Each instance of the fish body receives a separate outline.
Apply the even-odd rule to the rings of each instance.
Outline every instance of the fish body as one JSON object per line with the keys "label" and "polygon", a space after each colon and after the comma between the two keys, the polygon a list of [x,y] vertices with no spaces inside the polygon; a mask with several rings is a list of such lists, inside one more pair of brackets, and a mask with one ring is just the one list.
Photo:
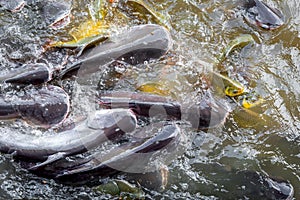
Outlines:
{"label": "fish body", "polygon": [[147,25],[141,25],[132,27],[128,30],[124,31],[112,38],[91,49],[90,51],[83,52],[83,54],[79,57],[79,61],[68,67],[62,72],[62,76],[71,71],[78,71],[78,76],[84,76],[98,71],[101,67],[106,66],[117,60],[118,60],[134,65],[143,63],[150,60],[159,58],[165,54],[172,46],[172,42],[170,34],[165,28],[158,25],[149,24]]}
{"label": "fish body", "polygon": [[38,160],[44,162],[34,167],[37,168],[66,156],[84,152],[99,145],[104,142],[134,130],[136,126],[136,117],[130,110],[122,109],[113,109],[111,110],[99,110],[92,114],[91,114],[89,118],[79,123],[74,129],[68,130],[55,134],[43,135],[39,136],[35,135],[23,134],[17,131],[6,131],[5,128],[0,132],[0,151],[4,153],[11,153],[15,156]]}
{"label": "fish body", "polygon": [[[101,176],[108,176],[119,172],[142,173],[153,170],[157,170],[154,160],[157,159],[159,160],[165,157],[171,156],[176,154],[178,150],[177,147],[180,145],[183,135],[179,126],[174,123],[168,123],[170,124],[157,125],[157,131],[153,131],[150,137],[131,138],[130,142],[124,143],[115,147],[106,152],[96,152],[85,158],[71,161],[66,160],[62,160],[54,165],[47,166],[41,170],[33,170],[34,173],[44,176],[50,177],[65,183],[78,184],[90,183],[98,177]],[[142,130],[136,130],[133,134],[144,135],[139,132],[144,130],[145,126]]]}
{"label": "fish body", "polygon": [[33,64],[26,64],[16,69],[10,71],[4,74],[0,74],[0,82],[2,82],[16,84],[22,85],[27,84],[32,84],[34,85],[44,83],[50,81],[52,77],[52,73],[49,69],[47,65],[43,63],[37,63]]}
{"label": "fish body", "polygon": [[160,114],[166,119],[181,120],[181,104],[166,97],[158,95],[146,93],[128,92],[116,91],[114,92],[107,92],[99,94],[99,104],[105,108],[129,108],[139,116],[148,117],[159,117]]}
{"label": "fish body", "polygon": [[203,97],[200,101],[195,103],[191,105],[189,104],[185,105],[166,97],[152,94],[145,93],[127,92],[122,92],[116,91],[114,92],[106,92],[99,95],[99,104],[106,108],[114,108],[118,107],[125,108],[130,108],[139,116],[162,118],[164,120],[185,120],[191,123],[192,128],[194,128],[198,130],[202,130],[214,127],[223,123],[224,123],[227,116],[229,112],[229,108],[226,103],[220,100],[215,99],[209,94]]}
{"label": "fish body", "polygon": [[61,88],[56,86],[50,85],[34,88],[26,88],[20,91],[15,95],[6,95],[4,94],[0,95],[0,119],[5,120],[16,118],[21,118],[25,120],[38,126],[44,127],[48,127],[56,125],[62,122],[66,117],[69,111],[70,104],[68,94]]}

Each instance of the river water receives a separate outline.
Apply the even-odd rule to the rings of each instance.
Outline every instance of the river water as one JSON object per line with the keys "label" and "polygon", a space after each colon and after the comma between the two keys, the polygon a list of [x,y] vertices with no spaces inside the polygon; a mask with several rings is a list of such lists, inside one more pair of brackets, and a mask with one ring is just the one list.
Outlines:
{"label": "river water", "polygon": [[[233,52],[223,64],[220,70],[226,71],[231,78],[240,81],[253,91],[261,95],[266,102],[255,111],[259,115],[253,115],[238,106],[234,106],[225,123],[206,132],[198,132],[191,131],[186,134],[192,136],[190,144],[183,155],[173,160],[169,165],[169,175],[168,184],[163,191],[144,188],[148,198],[163,199],[255,199],[256,195],[246,183],[241,182],[242,176],[238,176],[239,172],[249,171],[280,179],[287,180],[294,186],[294,199],[300,199],[300,60],[300,3],[296,0],[265,0],[268,4],[278,8],[286,17],[286,24],[277,30],[267,31],[247,24],[241,15],[241,11],[239,7],[240,1],[214,0],[159,0],[155,1],[145,1],[154,9],[169,16],[169,27],[174,43],[171,53],[175,59],[176,71],[194,80],[193,75],[199,73],[203,74],[212,69],[212,65],[224,47],[232,40],[242,34],[250,34],[255,38],[255,43]],[[88,1],[72,1],[72,22],[64,29],[52,30],[46,25],[37,1],[31,0],[20,12],[12,13],[2,9],[0,13],[0,67],[2,71],[17,67],[21,64],[42,60],[52,66],[58,65],[65,60],[65,56],[69,51],[62,49],[53,51],[46,56],[41,56],[43,52],[42,46],[48,40],[61,40],[70,38],[67,31],[82,22],[88,17],[87,7]],[[0,154],[0,199],[30,199],[34,198],[47,199],[109,199],[110,195],[97,193],[88,186],[69,186],[36,176],[23,169],[8,155]],[[202,89],[197,87],[198,81],[190,82],[188,87],[180,87],[176,90],[182,101],[189,101],[189,96]],[[153,22],[151,18],[142,20],[128,20],[115,26],[124,26],[139,23]],[[236,104],[231,98],[223,97],[231,106]],[[1,122],[1,127],[14,126],[6,122]],[[180,81],[179,85],[187,85]]]}

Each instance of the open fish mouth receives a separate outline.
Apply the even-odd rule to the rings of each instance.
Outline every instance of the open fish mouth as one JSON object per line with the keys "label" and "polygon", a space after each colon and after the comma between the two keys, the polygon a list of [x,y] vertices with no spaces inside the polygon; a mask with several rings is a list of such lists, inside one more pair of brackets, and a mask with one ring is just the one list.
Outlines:
{"label": "open fish mouth", "polygon": [[43,17],[45,18],[47,26],[53,29],[59,29],[64,27],[70,23],[71,8],[71,4],[69,2],[58,0],[54,0],[56,1],[47,1],[41,2],[42,6],[41,4],[43,15]]}
{"label": "open fish mouth", "polygon": [[1,1],[0,2],[0,6],[4,7],[3,8],[12,12],[17,12],[21,11],[24,7],[26,3],[24,0],[13,0],[7,1],[3,0]]}
{"label": "open fish mouth", "polygon": [[245,5],[246,10],[244,14],[243,15],[246,21],[251,24],[258,26],[266,30],[272,30],[276,29],[280,27],[284,24],[285,20],[285,19],[282,13],[278,9],[270,7],[270,6],[263,2],[258,0],[249,0]]}
{"label": "open fish mouth", "polygon": [[58,17],[54,22],[49,25],[49,27],[51,27],[53,29],[60,29],[66,26],[70,23],[71,19],[70,21],[70,15],[71,15],[70,11],[68,12],[67,12]]}
{"label": "open fish mouth", "polygon": [[15,12],[21,11],[24,7],[26,3],[25,1],[20,1],[18,5],[12,10],[10,11]]}
{"label": "open fish mouth", "polygon": [[[203,132],[207,129],[223,125],[230,111],[226,103],[212,98],[202,99],[194,105],[184,105],[178,102],[165,100],[161,97],[147,96],[140,96],[136,95],[137,99],[114,95],[107,95],[108,93],[101,96],[100,106],[110,108],[97,111],[94,118],[89,112],[89,119],[78,125],[74,129],[50,137],[42,136],[37,138],[36,143],[32,142],[35,136],[29,138],[25,133],[24,139],[20,139],[20,145],[13,141],[18,135],[13,139],[9,134],[5,140],[3,134],[0,138],[0,143],[7,145],[10,138],[11,144],[1,150],[6,153],[13,153],[26,159],[35,159],[35,165],[27,169],[31,172],[43,175],[52,175],[56,180],[74,178],[73,184],[81,180],[85,181],[118,172],[137,173],[151,162],[161,161],[166,162],[164,158],[172,159],[179,153],[177,149],[182,141],[181,125]],[[26,68],[23,74],[19,71],[19,76],[0,76],[0,81],[11,84],[22,85],[30,84],[35,86],[55,78],[52,83],[58,84],[55,79],[62,79],[65,74],[78,69],[78,75],[77,82],[88,79],[79,76],[99,70],[103,66],[109,65],[113,62],[118,61],[131,65],[143,64],[154,59],[158,59],[172,48],[172,40],[170,32],[161,26],[148,24],[135,27],[123,34],[118,34],[119,38],[108,38],[113,40],[107,41],[84,52],[78,57],[77,63],[71,63],[61,72],[53,73],[46,68],[29,68],[36,69],[33,75]],[[7,105],[4,100],[3,106],[11,118],[16,116],[33,123],[51,125],[60,124],[69,113],[70,106],[68,97],[64,91],[59,92],[57,88],[52,85],[52,91],[49,87],[44,90],[31,90],[22,97],[13,99],[19,104]],[[278,28],[285,22],[282,14],[259,0],[245,0],[250,2],[244,14],[246,20],[264,29],[271,30]],[[55,9],[51,9],[44,15],[46,22],[42,25],[52,29],[60,29],[70,24],[71,8],[54,2]],[[271,179],[267,179],[266,188],[288,196],[293,196],[293,187],[289,186],[288,182],[281,182]],[[148,137],[137,137],[142,131],[136,132],[136,126],[147,127],[154,124],[153,121],[163,121],[163,128]],[[22,9],[24,5],[24,0],[18,0],[23,2],[11,11],[15,12]],[[250,174],[253,179],[247,183],[253,184],[253,180],[259,181],[261,177]],[[97,148],[101,150],[87,158],[85,156]],[[121,135],[126,137],[114,143],[114,139]],[[37,106],[44,108],[44,112],[38,115],[36,111],[41,111]],[[101,143],[109,147],[104,150],[99,148]],[[188,31],[189,27],[184,27],[178,31],[184,30]],[[150,130],[151,134],[155,132],[155,128]],[[88,104],[80,99],[79,103]],[[139,0],[133,1],[127,0],[139,4]],[[62,115],[58,116],[58,111],[62,111]],[[58,0],[46,0],[46,2],[56,1]],[[245,92],[237,90],[238,94]],[[170,156],[169,152],[176,154]],[[107,114],[105,119],[102,114]],[[171,121],[168,125],[165,121]],[[70,162],[73,166],[67,166]],[[155,124],[156,130],[159,125]],[[27,82],[29,76],[31,81]],[[72,58],[67,60],[72,62]],[[106,145],[111,142],[111,146]],[[173,56],[173,52],[169,53]],[[47,115],[50,111],[54,111]]]}

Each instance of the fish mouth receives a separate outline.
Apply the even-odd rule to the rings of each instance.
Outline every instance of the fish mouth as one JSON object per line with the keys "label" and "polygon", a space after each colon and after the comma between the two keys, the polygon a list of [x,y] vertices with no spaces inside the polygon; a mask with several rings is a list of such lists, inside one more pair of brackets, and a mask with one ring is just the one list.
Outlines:
{"label": "fish mouth", "polygon": [[273,30],[278,28],[284,24],[283,21],[281,24],[281,22],[277,24],[270,24],[266,23],[266,24],[261,22],[258,20],[256,20],[256,24],[262,28],[266,30]]}
{"label": "fish mouth", "polygon": [[13,10],[10,11],[12,12],[16,12],[21,11],[24,7],[26,3],[25,1],[21,1]]}
{"label": "fish mouth", "polygon": [[282,20],[277,20],[276,23],[265,22],[260,19],[258,19],[260,18],[251,14],[243,14],[244,19],[250,24],[255,25],[265,30],[273,30],[277,29],[283,25],[284,25],[284,21]]}
{"label": "fish mouth", "polygon": [[68,25],[70,22],[71,21],[70,18],[71,13],[69,12],[67,12],[63,14],[58,17],[54,22],[49,25],[50,28],[51,26],[51,28],[56,30],[59,29],[60,29]]}
{"label": "fish mouth", "polygon": [[14,1],[10,0],[11,1],[7,4],[4,4],[6,3],[1,1],[1,3],[0,1],[1,6],[13,13],[21,11],[24,7],[26,3],[26,1],[22,0],[18,1]]}
{"label": "fish mouth", "polygon": [[258,0],[253,0],[245,4],[246,10],[244,14],[243,12],[243,16],[248,23],[255,25],[263,29],[268,30],[273,30],[278,28],[282,26],[285,22],[285,18],[282,12],[279,10],[270,6],[263,2]]}

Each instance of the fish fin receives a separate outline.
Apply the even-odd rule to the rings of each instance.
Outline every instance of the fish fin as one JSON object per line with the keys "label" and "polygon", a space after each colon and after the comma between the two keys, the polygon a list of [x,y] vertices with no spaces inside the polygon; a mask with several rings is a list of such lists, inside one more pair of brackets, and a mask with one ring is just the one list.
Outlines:
{"label": "fish fin", "polygon": [[49,156],[48,156],[47,160],[41,163],[37,164],[33,166],[28,169],[29,171],[33,171],[38,169],[49,164],[54,162],[65,157],[66,156],[66,152],[59,152],[54,154],[53,154]]}
{"label": "fish fin", "polygon": [[89,172],[88,171],[93,169],[94,167],[94,165],[88,162],[84,163],[83,163],[70,169],[67,169],[56,176],[56,178],[59,178],[65,176],[72,175],[85,172]]}
{"label": "fish fin", "polygon": [[76,53],[77,51],[76,57],[78,58],[82,55],[83,51],[87,48],[88,45],[86,44],[81,46],[80,46],[75,49]]}
{"label": "fish fin", "polygon": [[[63,78],[68,77],[77,73],[78,70],[80,69],[81,61],[79,61],[66,68],[62,70],[59,74],[59,78]],[[72,75],[67,75],[70,73]]]}

